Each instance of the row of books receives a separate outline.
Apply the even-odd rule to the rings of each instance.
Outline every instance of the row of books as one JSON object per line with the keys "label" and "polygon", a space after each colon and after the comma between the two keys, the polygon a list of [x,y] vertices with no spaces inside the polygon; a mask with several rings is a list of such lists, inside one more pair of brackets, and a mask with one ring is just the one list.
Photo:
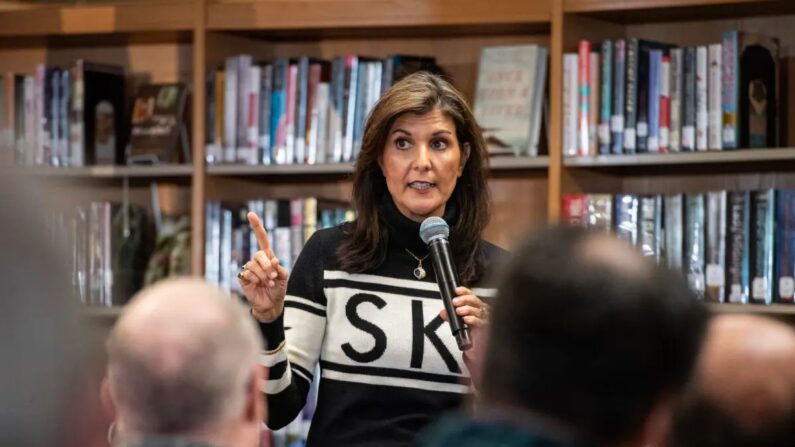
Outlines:
{"label": "row of books", "polygon": [[752,191],[717,191],[697,194],[641,195],[578,194],[565,196],[563,202],[564,220],[571,224],[614,233],[620,238],[641,249],[644,255],[685,274],[691,287],[700,298],[713,302],[772,304],[777,303],[795,304],[795,190],[769,190]]}
{"label": "row of books", "polygon": [[565,156],[591,156],[599,154],[614,154],[655,153],[777,147],[780,141],[779,74],[780,45],[778,39],[730,30],[723,35],[722,42],[700,46],[679,48],[670,44],[634,38],[602,41],[600,45],[581,40],[577,53],[564,54],[563,105],[564,121],[563,148]]}
{"label": "row of books", "polygon": [[222,289],[228,292],[240,293],[236,276],[243,266],[259,248],[256,238],[250,228],[246,215],[250,211],[256,213],[262,220],[268,235],[271,247],[282,265],[289,270],[300,253],[306,241],[317,229],[332,227],[354,219],[353,211],[336,203],[328,203],[311,197],[286,200],[252,200],[243,205],[223,203],[216,201],[206,203],[205,262],[205,276],[208,281],[218,284]]}
{"label": "row of books", "polygon": [[125,74],[122,67],[77,60],[73,67],[65,68],[40,64],[35,67],[34,74],[3,73],[0,91],[0,149],[19,165],[44,165],[57,167],[118,164],[141,162],[176,162],[179,144],[183,147],[182,160],[190,160],[184,122],[184,111],[188,95],[187,88],[181,84],[149,84],[140,86],[133,100],[132,111],[127,105],[125,94]]}
{"label": "row of books", "polygon": [[251,55],[238,55],[226,59],[225,66],[209,74],[207,85],[207,109],[206,142],[208,163],[280,164],[304,163],[347,162],[354,161],[360,149],[365,120],[370,110],[386,89],[406,75],[419,70],[439,72],[433,57],[395,55],[380,59],[354,55],[339,56],[329,61],[304,56],[296,59],[278,58],[271,63],[257,64]]}
{"label": "row of books", "polygon": [[138,205],[109,202],[93,202],[67,211],[52,212],[47,218],[45,225],[47,236],[52,243],[65,249],[68,255],[68,267],[71,279],[73,294],[86,306],[119,306],[125,304],[131,296],[143,287],[168,276],[189,274],[191,265],[190,240],[190,226],[188,217],[169,218],[158,229],[144,208]]}

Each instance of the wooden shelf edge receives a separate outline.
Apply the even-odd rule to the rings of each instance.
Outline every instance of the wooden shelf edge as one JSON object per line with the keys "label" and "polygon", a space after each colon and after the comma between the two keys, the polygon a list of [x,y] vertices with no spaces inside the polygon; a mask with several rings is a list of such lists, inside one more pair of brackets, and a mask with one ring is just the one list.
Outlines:
{"label": "wooden shelf edge", "polygon": [[715,313],[745,313],[767,315],[785,315],[795,317],[795,305],[783,304],[760,305],[754,304],[742,304],[720,303],[708,303],[708,308]]}
{"label": "wooden shelf edge", "polygon": [[547,169],[549,165],[549,156],[520,156],[516,157],[506,156],[490,157],[490,169],[493,171],[498,171]]}
{"label": "wooden shelf edge", "polygon": [[435,0],[431,2],[423,0],[373,0],[365,2],[358,0],[329,0],[321,2],[313,2],[309,9],[305,3],[288,0],[272,0],[265,2],[217,2],[208,4],[208,30],[296,30],[338,28],[407,27],[518,24],[541,24],[550,22],[551,14],[549,1],[503,0],[499,2],[483,2],[479,0]]}
{"label": "wooden shelf edge", "polygon": [[128,177],[143,178],[188,177],[192,175],[193,169],[191,165],[152,165],[130,166],[111,165],[103,166],[68,167],[24,167],[23,173],[34,176],[43,176],[57,178],[121,178]]}
{"label": "wooden shelf edge", "polygon": [[564,12],[571,13],[587,13],[600,12],[623,11],[642,10],[668,8],[679,8],[698,7],[767,4],[773,3],[769,0],[566,0],[564,4]]}
{"label": "wooden shelf edge", "polygon": [[583,157],[565,157],[564,166],[576,168],[620,167],[666,165],[741,163],[768,162],[773,161],[795,161],[795,148],[776,148],[772,149],[753,149],[670,153],[666,154],[632,154],[602,155]]}
{"label": "wooden shelf edge", "polygon": [[104,34],[171,31],[190,31],[194,25],[195,2],[186,1],[157,2],[151,1],[138,1],[129,3],[89,5],[41,5],[9,10],[0,11],[0,36],[36,36]]}

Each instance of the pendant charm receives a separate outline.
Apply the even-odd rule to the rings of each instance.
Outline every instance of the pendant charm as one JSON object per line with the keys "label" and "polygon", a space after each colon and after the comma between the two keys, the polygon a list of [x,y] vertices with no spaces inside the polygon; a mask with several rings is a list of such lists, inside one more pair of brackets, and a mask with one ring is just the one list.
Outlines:
{"label": "pendant charm", "polygon": [[419,266],[413,270],[413,273],[415,277],[419,280],[421,280],[425,278],[426,277],[426,273],[425,269],[421,266]]}

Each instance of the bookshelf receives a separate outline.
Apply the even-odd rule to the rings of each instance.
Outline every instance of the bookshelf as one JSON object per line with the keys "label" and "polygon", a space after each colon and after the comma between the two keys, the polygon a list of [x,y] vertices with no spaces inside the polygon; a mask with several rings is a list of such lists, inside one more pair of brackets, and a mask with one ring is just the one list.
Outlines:
{"label": "bookshelf", "polygon": [[[532,43],[549,47],[549,132],[548,155],[535,158],[495,158],[491,160],[494,213],[486,237],[510,248],[528,228],[560,220],[563,194],[592,192],[637,193],[764,187],[795,187],[795,147],[660,155],[614,155],[573,158],[562,156],[562,55],[575,50],[580,39],[599,41],[606,38],[639,37],[689,45],[718,41],[722,32],[732,28],[778,36],[786,64],[792,67],[795,32],[795,2],[788,0],[508,0],[485,2],[478,0],[311,0],[297,2],[290,0],[141,0],[89,4],[20,4],[0,11],[0,71],[28,72],[39,62],[65,65],[79,57],[123,66],[131,76],[133,87],[143,82],[184,82],[204,87],[206,72],[219,66],[227,56],[248,52],[258,59],[306,55],[329,59],[340,54],[359,54],[380,57],[393,53],[435,55],[439,64],[471,101],[474,95],[479,54],[483,46]],[[212,200],[243,200],[256,197],[283,197],[289,195],[320,195],[344,201],[349,197],[351,164],[290,165],[282,166],[204,165],[205,95],[198,94],[192,100],[192,164],[175,166],[95,167],[68,169],[31,169],[30,174],[54,180],[132,179],[130,196],[146,203],[149,181],[165,182],[192,215],[192,268],[194,275],[203,272],[205,203]],[[123,194],[118,182],[80,184],[81,194],[114,197]],[[781,101],[791,109],[795,102],[795,69],[781,83],[790,87]],[[783,126],[789,130],[783,144],[795,145],[795,114],[789,113]],[[789,311],[779,306],[764,308],[774,313]]]}

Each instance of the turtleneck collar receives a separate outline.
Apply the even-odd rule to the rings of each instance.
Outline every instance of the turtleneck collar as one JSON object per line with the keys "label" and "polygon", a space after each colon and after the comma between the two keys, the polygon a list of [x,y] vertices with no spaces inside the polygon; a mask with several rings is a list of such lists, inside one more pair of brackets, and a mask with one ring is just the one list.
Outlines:
{"label": "turtleneck collar", "polygon": [[[388,236],[389,246],[401,249],[408,249],[418,257],[427,252],[427,247],[423,241],[419,237],[420,222],[416,222],[410,219],[401,213],[395,204],[390,194],[387,191],[382,197],[381,204],[382,220],[385,224],[388,231]],[[458,219],[459,213],[458,204],[454,194],[446,204],[444,213],[442,217],[447,222],[450,227],[454,226]]]}

